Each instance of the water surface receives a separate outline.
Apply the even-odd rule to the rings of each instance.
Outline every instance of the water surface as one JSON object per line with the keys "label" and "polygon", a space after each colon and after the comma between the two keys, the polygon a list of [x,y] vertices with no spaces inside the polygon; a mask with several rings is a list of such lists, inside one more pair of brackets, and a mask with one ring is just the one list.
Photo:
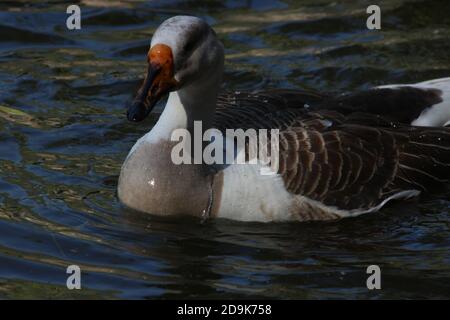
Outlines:
{"label": "water surface", "polygon": [[[226,48],[225,88],[240,90],[277,87],[313,89],[333,92],[357,90],[380,84],[414,82],[450,75],[450,1],[400,1],[379,2],[382,9],[382,30],[372,32],[366,28],[366,8],[372,1],[346,1],[342,3],[327,1],[105,1],[79,0],[82,11],[82,30],[69,32],[65,26],[67,4],[62,1],[7,1],[0,4],[0,298],[291,298],[296,299],[339,298],[431,298],[448,299],[450,295],[450,202],[447,198],[395,205],[379,213],[337,222],[316,223],[265,224],[210,221],[203,223],[194,219],[163,219],[131,212],[121,207],[116,196],[116,183],[121,164],[134,142],[153,126],[157,115],[138,125],[126,121],[124,106],[131,98],[145,71],[145,57],[152,33],[164,19],[177,14],[193,14],[203,17],[212,24]],[[73,263],[82,268],[82,291],[66,290],[66,267]],[[382,268],[382,290],[369,291],[366,287],[366,267],[373,263]]]}

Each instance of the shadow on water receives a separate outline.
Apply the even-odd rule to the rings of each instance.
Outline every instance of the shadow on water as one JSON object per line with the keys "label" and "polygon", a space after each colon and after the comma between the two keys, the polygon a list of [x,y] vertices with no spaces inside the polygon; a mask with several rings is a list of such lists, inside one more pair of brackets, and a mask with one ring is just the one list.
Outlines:
{"label": "shadow on water", "polygon": [[[0,298],[378,298],[448,298],[450,290],[449,216],[450,203],[447,199],[395,204],[379,213],[336,222],[275,224],[243,223],[220,220],[202,223],[195,219],[153,217],[121,208],[116,197],[116,183],[121,164],[132,144],[156,122],[157,114],[138,126],[126,121],[124,107],[143,77],[145,56],[151,35],[161,21],[175,14],[197,14],[212,23],[227,50],[225,86],[232,89],[255,89],[265,87],[291,87],[331,91],[355,90],[386,83],[412,82],[450,75],[449,3],[445,1],[390,1],[382,4],[382,31],[369,31],[365,27],[367,1],[348,1],[343,4],[327,1],[116,1],[82,0],[82,30],[69,32],[65,27],[65,5],[57,2],[4,2],[0,6]],[[66,290],[66,267],[72,264],[81,266],[83,291]],[[380,265],[382,272],[382,290],[370,291],[366,288],[366,267],[372,264]]]}

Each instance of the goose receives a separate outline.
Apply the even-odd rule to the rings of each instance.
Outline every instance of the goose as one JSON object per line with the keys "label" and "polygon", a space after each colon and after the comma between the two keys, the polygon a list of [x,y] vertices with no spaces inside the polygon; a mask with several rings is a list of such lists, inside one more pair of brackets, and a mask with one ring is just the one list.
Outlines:
{"label": "goose", "polygon": [[[147,57],[148,64],[144,81],[127,110],[127,120],[138,122],[146,118],[160,99],[168,94],[164,110],[151,130],[136,142],[123,163],[119,177],[117,195],[123,206],[145,213],[164,216],[190,215],[204,219],[223,218],[241,221],[272,222],[340,219],[378,211],[390,201],[415,198],[421,195],[433,195],[446,190],[450,177],[450,128],[446,127],[450,124],[450,77],[417,83],[382,86],[358,92],[337,95],[290,89],[270,89],[251,92],[223,92],[221,88],[224,65],[224,49],[215,32],[203,19],[191,16],[175,16],[164,21],[154,33]],[[183,139],[174,141],[173,132],[180,129],[194,136],[198,121],[202,125],[200,134],[211,128],[223,133],[228,129],[275,129],[278,133],[278,166],[275,170],[267,164],[251,163],[206,164],[204,160],[199,163],[173,163],[173,150]],[[243,152],[248,154],[248,143],[243,149],[235,149],[231,154]],[[261,174],[261,169],[266,169],[273,174]],[[193,145],[187,138],[184,145]],[[224,142],[224,153],[228,145]]]}

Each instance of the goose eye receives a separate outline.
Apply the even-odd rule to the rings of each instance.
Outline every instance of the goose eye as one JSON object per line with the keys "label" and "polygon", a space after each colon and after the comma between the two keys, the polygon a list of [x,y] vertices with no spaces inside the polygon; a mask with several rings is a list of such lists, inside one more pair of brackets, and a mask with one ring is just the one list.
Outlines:
{"label": "goose eye", "polygon": [[189,41],[185,43],[183,47],[183,51],[186,55],[187,54],[193,49],[195,42],[191,41]]}

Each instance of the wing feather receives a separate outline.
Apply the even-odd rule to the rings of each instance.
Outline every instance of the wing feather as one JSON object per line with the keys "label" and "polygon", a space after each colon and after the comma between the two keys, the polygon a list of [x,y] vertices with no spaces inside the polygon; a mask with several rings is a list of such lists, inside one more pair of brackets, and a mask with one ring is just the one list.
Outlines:
{"label": "wing feather", "polygon": [[222,130],[229,128],[280,129],[279,172],[288,191],[342,210],[368,209],[379,206],[403,191],[416,190],[427,192],[442,191],[450,181],[450,128],[438,128],[414,127],[393,121],[391,117],[385,118],[374,113],[374,108],[366,112],[356,112],[355,107],[342,109],[346,112],[340,112],[339,106],[332,110],[327,109],[323,106],[331,97],[310,92],[287,90],[274,90],[264,93],[243,93],[220,95],[216,118],[216,127]]}

